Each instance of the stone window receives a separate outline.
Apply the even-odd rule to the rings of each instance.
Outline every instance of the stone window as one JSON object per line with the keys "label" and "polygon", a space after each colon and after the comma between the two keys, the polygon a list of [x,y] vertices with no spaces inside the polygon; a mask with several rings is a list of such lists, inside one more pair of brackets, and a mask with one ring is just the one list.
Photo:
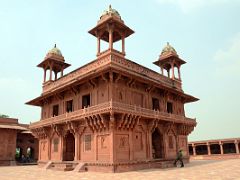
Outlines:
{"label": "stone window", "polygon": [[86,107],[90,106],[90,94],[88,94],[83,96],[82,97],[82,108],[85,108],[83,107],[88,108]]}
{"label": "stone window", "polygon": [[173,113],[173,106],[172,102],[167,102],[167,112],[169,113]]}
{"label": "stone window", "polygon": [[155,110],[160,110],[159,101],[160,100],[156,98],[152,98],[152,109]]}
{"label": "stone window", "polygon": [[169,148],[171,149],[175,148],[173,146],[173,136],[168,136],[168,140]]}
{"label": "stone window", "polygon": [[70,100],[66,102],[66,112],[72,112],[73,110],[73,100]]}
{"label": "stone window", "polygon": [[58,116],[59,114],[59,105],[54,105],[53,108],[52,114],[53,118],[54,116]]}
{"label": "stone window", "polygon": [[84,138],[84,145],[85,143],[84,147],[85,151],[91,151],[91,135],[89,134],[87,135],[85,135]]}
{"label": "stone window", "polygon": [[58,138],[54,138],[53,142],[54,148],[53,147],[54,152],[58,152],[58,148],[59,140]]}

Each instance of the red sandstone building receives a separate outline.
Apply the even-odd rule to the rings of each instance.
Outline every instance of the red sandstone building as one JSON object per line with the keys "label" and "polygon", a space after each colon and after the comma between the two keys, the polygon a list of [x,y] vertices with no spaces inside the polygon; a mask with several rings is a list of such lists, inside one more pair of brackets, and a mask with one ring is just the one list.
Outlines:
{"label": "red sandstone building", "polygon": [[[38,66],[44,69],[43,93],[26,104],[42,107],[41,120],[30,125],[30,129],[39,140],[39,165],[45,165],[49,168],[55,168],[96,171],[117,172],[154,167],[163,167],[172,164],[178,150],[183,148],[185,161],[189,159],[187,138],[196,125],[196,119],[185,117],[184,104],[199,100],[185,93],[182,89],[180,70],[181,65],[186,63],[177,54],[174,48],[167,44],[161,53],[158,60],[153,63],[160,67],[160,74],[154,71],[125,58],[125,39],[135,32],[124,23],[118,12],[110,7],[103,14],[97,24],[89,33],[97,38],[97,58],[85,65],[63,76],[64,69],[70,66],[65,60],[60,50],[55,46]],[[109,45],[107,50],[101,51],[101,41],[106,41]],[[113,44],[121,40],[121,50],[116,50]],[[45,75],[50,72],[49,78]]]}
{"label": "red sandstone building", "polygon": [[[9,118],[0,118],[0,166],[3,165],[14,165],[16,164],[15,160],[19,160],[23,154],[26,158],[27,156],[27,151],[29,148],[30,152],[30,156],[29,158],[35,162],[38,158],[38,140],[33,137],[31,133],[28,129],[28,125],[23,124],[19,124],[17,119]],[[20,154],[19,155],[20,157],[16,159],[16,150],[18,150]]]}

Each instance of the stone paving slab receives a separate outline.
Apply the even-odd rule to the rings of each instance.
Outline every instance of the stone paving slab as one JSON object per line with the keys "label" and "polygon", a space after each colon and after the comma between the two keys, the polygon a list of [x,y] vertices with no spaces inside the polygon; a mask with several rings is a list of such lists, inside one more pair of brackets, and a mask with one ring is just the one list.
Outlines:
{"label": "stone paving slab", "polygon": [[236,159],[232,160],[224,160],[220,161],[206,160],[193,160],[183,168],[154,169],[150,169],[138,171],[134,171],[123,173],[108,173],[86,172],[80,173],[69,171],[71,172],[66,172],[49,170],[45,170],[36,166],[20,166],[4,167],[0,167],[0,180],[96,180],[94,179],[101,180],[136,180],[164,180],[168,179],[181,180],[229,180],[233,179],[236,180],[240,180],[240,159]]}

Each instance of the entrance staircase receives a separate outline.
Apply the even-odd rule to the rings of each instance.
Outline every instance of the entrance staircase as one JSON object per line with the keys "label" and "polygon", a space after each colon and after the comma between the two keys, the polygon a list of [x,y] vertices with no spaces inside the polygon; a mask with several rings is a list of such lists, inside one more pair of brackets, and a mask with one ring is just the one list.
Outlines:
{"label": "entrance staircase", "polygon": [[81,168],[85,168],[83,166],[85,165],[83,165],[80,167],[79,168],[79,164],[83,164],[83,163],[80,163],[72,161],[66,161],[56,162],[50,161],[43,167],[46,169],[56,170],[63,171],[72,171],[77,167],[78,167],[79,171],[75,171],[77,172],[81,172],[80,171]]}

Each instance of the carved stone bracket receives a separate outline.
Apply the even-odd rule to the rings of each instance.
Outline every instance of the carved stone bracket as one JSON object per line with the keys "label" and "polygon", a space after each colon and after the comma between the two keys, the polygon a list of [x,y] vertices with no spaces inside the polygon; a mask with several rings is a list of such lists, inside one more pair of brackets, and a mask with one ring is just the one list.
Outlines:
{"label": "carved stone bracket", "polygon": [[39,128],[33,129],[31,130],[34,136],[39,139],[45,139],[50,136],[49,130],[51,129],[44,127]]}
{"label": "carved stone bracket", "polygon": [[139,124],[140,116],[135,115],[131,114],[123,114],[121,118],[121,121],[118,123],[117,128],[119,130],[132,130]]}
{"label": "carved stone bracket", "polygon": [[92,115],[88,117],[85,117],[86,123],[89,128],[94,132],[97,131],[95,132],[100,132],[105,130],[109,128],[107,121],[104,117],[99,115],[99,114],[95,115]]}
{"label": "carved stone bracket", "polygon": [[153,120],[151,120],[148,124],[148,129],[151,133],[155,131],[154,130],[157,128],[158,124],[158,121],[160,120],[155,119]]}
{"label": "carved stone bracket", "polygon": [[194,125],[192,125],[182,124],[178,126],[177,129],[178,135],[188,135],[193,131],[194,127]]}

